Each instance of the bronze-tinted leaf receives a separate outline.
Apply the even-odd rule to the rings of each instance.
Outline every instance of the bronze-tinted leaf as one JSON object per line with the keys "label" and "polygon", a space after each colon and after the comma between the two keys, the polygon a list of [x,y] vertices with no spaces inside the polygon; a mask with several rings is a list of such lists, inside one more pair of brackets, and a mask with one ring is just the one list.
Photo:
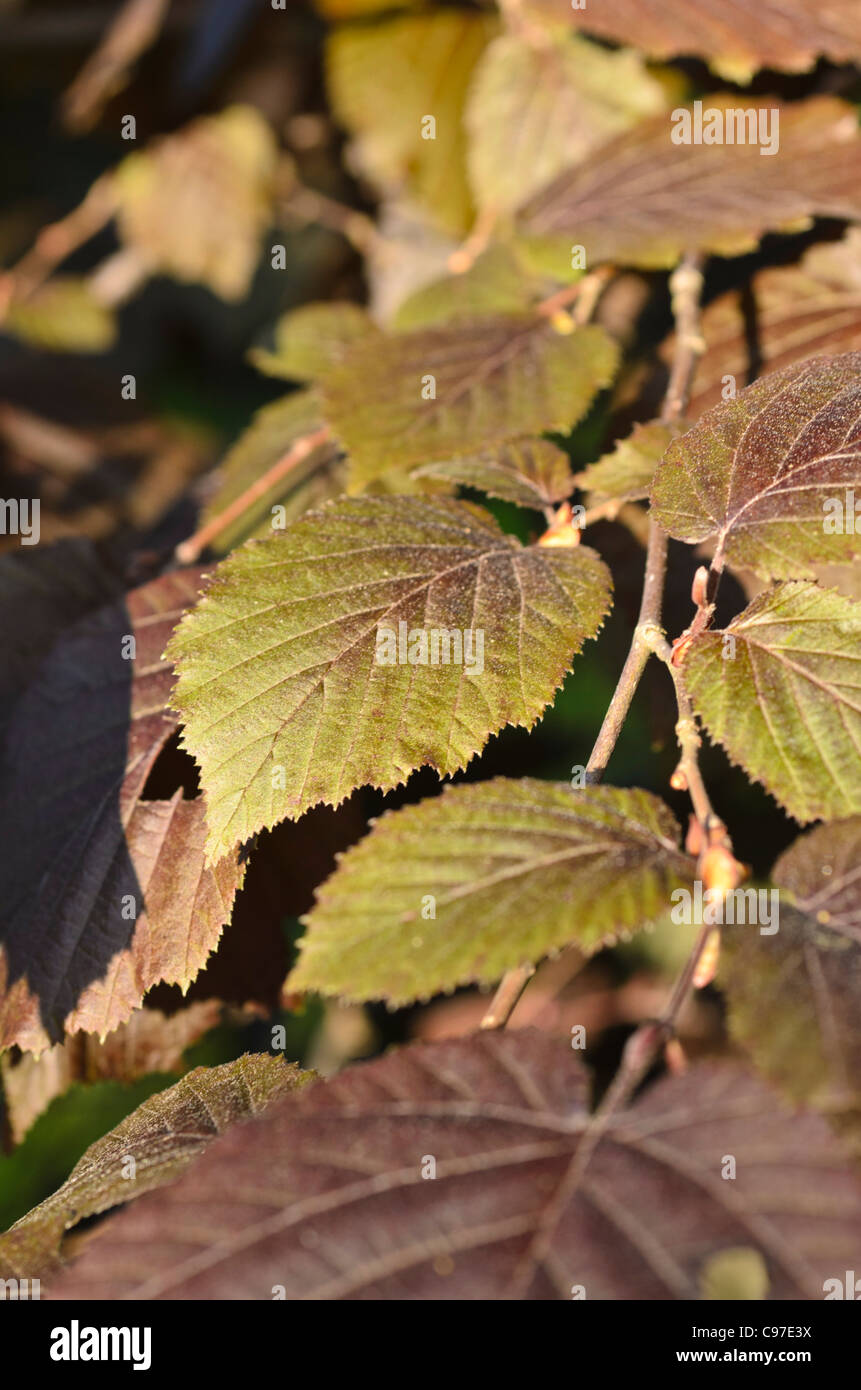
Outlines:
{"label": "bronze-tinted leaf", "polygon": [[725,928],[720,981],[728,994],[730,1027],[734,1037],[749,1050],[758,1067],[775,1080],[791,1098],[813,1105],[857,1133],[861,1128],[861,815],[818,827],[799,838],[778,860],[771,875],[779,891],[779,931],[764,936],[753,926]]}
{"label": "bronze-tinted leaf", "polygon": [[645,0],[600,0],[573,7],[569,0],[525,0],[529,11],[617,43],[630,44],[659,59],[694,55],[708,59],[715,69],[736,80],[746,80],[760,67],[796,72],[812,68],[820,54],[840,64],[861,59],[861,16],[854,0],[758,0],[754,7],[741,0]]}
{"label": "bronze-tinted leaf", "polygon": [[168,633],[202,586],[199,570],[172,573],[130,594],[126,600],[83,620],[62,636],[10,718],[2,779],[2,930],[0,934],[0,1043],[39,1051],[66,1032],[87,1031],[105,1035],[131,1014],[151,986],[162,979],[188,985],[216,945],[245,870],[236,855],[206,870],[202,858],[206,830],[203,798],[185,799],[179,786],[167,800],[147,800],[146,783],[162,748],[176,728],[176,719],[165,709],[173,674],[161,656]]}
{"label": "bronze-tinted leaf", "polygon": [[610,261],[645,267],[671,267],[686,248],[730,256],[753,249],[765,231],[792,228],[816,215],[855,219],[861,216],[861,142],[855,108],[833,97],[819,97],[787,106],[775,100],[722,94],[709,97],[702,105],[723,123],[731,111],[761,122],[764,138],[779,140],[773,152],[764,154],[760,143],[673,143],[672,135],[684,127],[672,124],[670,113],[647,121],[596,150],[586,161],[559,176],[522,209],[522,229],[543,240],[551,239],[562,246],[583,245],[589,266]]}
{"label": "bronze-tinted leaf", "polygon": [[[572,1171],[588,1121],[586,1076],[567,1040],[524,1031],[406,1048],[277,1102],[259,1120],[220,1139],[180,1181],[111,1218],[50,1292],[57,1298],[271,1299],[282,1291],[286,1299],[565,1299],[647,1299],[696,1299],[714,1256],[744,1246],[758,1251],[767,1267],[769,1299],[822,1298],[823,1281],[852,1267],[861,1239],[861,1186],[839,1142],[816,1114],[790,1111],[767,1086],[737,1065],[701,1065],[655,1085],[611,1121],[579,1178]],[[737,1160],[733,1182],[720,1176],[727,1153]]]}
{"label": "bronze-tinted leaf", "polygon": [[855,529],[855,487],[861,501],[861,352],[814,359],[773,373],[708,412],[692,429],[671,445],[653,479],[652,502],[660,522],[672,536],[692,543],[715,537],[715,566],[725,559],[770,578],[814,577],[816,564],[848,563],[861,553],[861,541]]}
{"label": "bronze-tinted leaf", "polygon": [[358,490],[390,470],[472,454],[549,429],[567,430],[584,416],[596,393],[611,382],[618,358],[616,346],[600,327],[590,325],[565,335],[557,332],[545,316],[535,314],[497,316],[387,337],[368,354],[359,343],[321,385],[325,414],[350,455],[352,488]]}
{"label": "bronze-tinted leaf", "polygon": [[[687,415],[692,422],[708,409],[763,375],[810,357],[861,350],[861,229],[852,227],[839,243],[820,244],[809,249],[798,265],[762,268],[740,287],[718,297],[703,311],[701,327],[705,350],[697,365]],[[660,351],[667,365],[672,359],[674,340],[670,337]]]}

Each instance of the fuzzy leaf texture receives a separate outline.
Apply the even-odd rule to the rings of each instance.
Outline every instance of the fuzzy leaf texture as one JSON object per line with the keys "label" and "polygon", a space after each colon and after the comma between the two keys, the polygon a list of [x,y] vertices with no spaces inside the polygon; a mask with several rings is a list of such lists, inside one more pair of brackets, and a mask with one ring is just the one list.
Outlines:
{"label": "fuzzy leaf texture", "polygon": [[581,419],[598,391],[612,382],[618,359],[617,347],[599,326],[588,326],[567,334],[558,333],[545,316],[498,316],[385,337],[369,355],[360,342],[320,384],[325,413],[351,457],[351,487],[356,491],[393,469],[465,456],[547,430],[567,430]]}
{"label": "fuzzy leaf texture", "polygon": [[[573,1286],[582,1286],[587,1299],[696,1299],[717,1255],[729,1249],[756,1248],[767,1268],[769,1299],[822,1298],[823,1279],[853,1266],[861,1238],[861,1186],[841,1145],[817,1114],[791,1112],[768,1087],[736,1064],[692,1066],[686,1074],[659,1082],[612,1119],[579,1183],[563,1186],[589,1120],[587,1075],[567,1043],[530,1030],[408,1047],[275,1103],[261,1118],[224,1136],[178,1182],[138,1201],[107,1221],[48,1296],[73,1299],[271,1299],[276,1285],[292,1300],[571,1299]],[[720,1178],[723,1154],[737,1158],[737,1178],[730,1183]],[[425,1181],[421,1170],[428,1154],[436,1159],[435,1181]]]}
{"label": "fuzzy leaf texture", "polygon": [[[215,1068],[196,1067],[173,1086],[152,1096],[108,1134],[89,1147],[61,1188],[20,1220],[0,1240],[0,1277],[40,1278],[57,1266],[64,1233],[78,1222],[175,1180],[214,1139],[231,1125],[258,1113],[275,1098],[306,1083],[310,1076],[277,1056],[247,1055]],[[127,1160],[134,1159],[135,1171],[131,1173]]]}
{"label": "fuzzy leaf texture", "polygon": [[444,479],[473,488],[523,507],[538,509],[560,502],[569,496],[574,488],[575,482],[567,456],[559,447],[544,439],[525,439],[515,441],[478,455],[427,464],[413,472],[415,478],[428,477]]}
{"label": "fuzzy leaf texture", "polygon": [[[279,537],[246,545],[217,568],[208,596],[180,626],[168,649],[179,673],[173,700],[185,724],[184,743],[198,761],[208,802],[209,852],[214,859],[260,829],[322,801],[336,804],[365,783],[389,790],[425,764],[446,776],[465,766],[491,735],[509,723],[530,727],[550,700],[584,641],[596,634],[609,607],[611,580],[603,562],[589,548],[526,548],[502,532],[486,512],[463,503],[372,497],[343,499],[294,523]],[[436,665],[428,635],[423,665],[419,640],[414,664],[378,641],[379,626],[398,638],[419,629],[482,633],[483,655],[462,636],[462,657],[438,639]]]}
{"label": "fuzzy leaf texture", "polygon": [[[721,632],[707,632],[696,640],[684,660],[685,681],[695,708],[711,736],[800,823],[846,816],[861,811],[861,603],[804,581],[786,582],[760,595]],[[726,660],[723,653],[732,651],[726,638],[733,638],[735,655]]]}
{"label": "fuzzy leaf texture", "polygon": [[691,543],[715,537],[715,567],[721,567],[724,558],[766,577],[787,578],[814,577],[814,563],[848,563],[861,553],[861,542],[855,532],[854,487],[861,494],[861,352],[818,358],[773,373],[707,413],[694,428],[670,446],[654,478],[652,501],[658,519],[670,535]]}
{"label": "fuzzy leaf texture", "polygon": [[694,863],[678,850],[679,828],[671,811],[655,797],[644,791],[594,787],[573,790],[567,785],[533,780],[498,779],[446,788],[441,796],[385,815],[366,838],[346,853],[333,875],[319,890],[288,988],[403,1004],[469,983],[493,984],[506,970],[572,943],[587,954],[665,915],[672,889],[692,879]]}

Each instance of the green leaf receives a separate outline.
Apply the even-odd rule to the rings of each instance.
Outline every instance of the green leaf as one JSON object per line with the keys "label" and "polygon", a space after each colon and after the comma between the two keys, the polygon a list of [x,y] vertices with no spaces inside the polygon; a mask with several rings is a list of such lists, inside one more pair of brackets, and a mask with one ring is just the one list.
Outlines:
{"label": "green leaf", "polygon": [[[653,268],[671,268],[686,249],[731,256],[753,250],[766,230],[796,230],[816,215],[856,220],[861,214],[861,144],[855,107],[828,95],[786,105],[772,99],[745,97],[742,112],[765,113],[765,139],[779,133],[778,147],[763,155],[759,143],[676,144],[671,137],[683,127],[672,124],[668,114],[647,120],[598,148],[583,162],[560,175],[526,204],[521,213],[522,232],[538,237],[546,253],[549,242],[557,241],[561,252],[582,244],[590,269],[601,261]],[[714,94],[705,99],[702,108],[718,112],[722,124],[725,112],[739,110],[739,94]]]}
{"label": "green leaf", "polygon": [[731,1035],[749,1050],[758,1068],[780,1085],[791,1098],[823,1110],[843,1128],[861,1132],[861,815],[847,820],[819,826],[798,839],[778,860],[771,875],[780,892],[779,932],[764,936],[752,927],[725,927],[721,960],[721,983],[728,999]]}
{"label": "green leaf", "polygon": [[523,439],[476,456],[431,463],[414,471],[414,478],[429,477],[445,479],[473,488],[523,507],[538,509],[560,502],[571,495],[575,484],[567,455],[557,446],[544,439]]}
{"label": "green leaf", "polygon": [[114,314],[97,300],[85,278],[58,275],[20,302],[12,302],[2,322],[2,331],[12,333],[37,347],[59,352],[100,353],[110,348],[116,340],[117,328]]}
{"label": "green leaf", "polygon": [[[285,455],[299,439],[318,430],[323,422],[319,401],[312,391],[300,391],[270,403],[255,414],[251,423],[225,456],[218,473],[218,484],[204,512],[204,522],[218,516]],[[219,533],[213,544],[218,554],[226,554],[245,539],[272,535],[274,522],[288,522],[345,491],[347,469],[334,443],[318,445],[290,474],[274,484],[245,510],[242,516]],[[275,506],[284,507],[284,513],[272,513]]]}
{"label": "green leaf", "polygon": [[724,631],[707,633],[695,640],[684,661],[685,682],[695,707],[711,736],[800,823],[840,817],[861,811],[861,603],[803,581],[783,583],[757,597]]}
{"label": "green leaf", "polygon": [[537,299],[536,283],[509,247],[498,244],[490,247],[478,257],[469,269],[460,274],[452,274],[423,286],[408,296],[399,307],[394,317],[393,326],[399,332],[443,324],[455,319],[469,319],[494,314],[519,314],[529,310]]}
{"label": "green leaf", "polygon": [[[178,629],[168,648],[180,671],[174,699],[185,723],[185,744],[201,765],[213,855],[287,816],[295,818],[319,801],[338,803],[359,785],[393,788],[419,766],[430,765],[446,776],[465,766],[491,735],[509,723],[530,727],[547,705],[584,641],[597,633],[609,606],[610,578],[604,565],[590,549],[523,548],[480,509],[464,503],[383,497],[343,499],[290,525],[281,538],[250,543],[219,566],[207,597]],[[385,646],[415,629],[426,633],[411,646],[416,665],[396,659],[411,654]],[[442,631],[474,634],[449,640],[427,634]]]}
{"label": "green leaf", "polygon": [[596,504],[613,499],[624,500],[638,500],[647,497],[657,467],[670,444],[684,426],[653,421],[643,424],[637,424],[629,438],[618,441],[612,451],[575,476],[576,485],[590,494],[590,502]]}
{"label": "green leaf", "polygon": [[282,316],[275,325],[275,350],[252,349],[248,356],[256,367],[267,375],[298,381],[314,381],[340,362],[346,350],[356,342],[365,341],[367,350],[373,350],[372,340],[379,335],[379,330],[363,308],[349,301],[306,304]]}
{"label": "green leaf", "polygon": [[671,445],[655,476],[651,499],[659,520],[672,536],[692,543],[716,537],[715,567],[720,567],[723,557],[767,577],[788,578],[815,577],[814,563],[847,563],[861,553],[861,543],[855,534],[854,487],[861,489],[861,352],[820,358],[775,372],[710,411],[688,433]]}
{"label": "green leaf", "polygon": [[567,430],[584,415],[597,391],[611,382],[618,361],[617,347],[602,329],[592,325],[567,334],[559,334],[543,315],[486,318],[454,326],[397,335],[384,339],[370,358],[359,346],[321,384],[327,417],[350,455],[354,491],[392,469],[474,454],[510,441],[552,429]]}
{"label": "green leaf", "polygon": [[641,56],[630,50],[610,51],[585,39],[560,36],[536,46],[510,33],[494,39],[480,59],[471,86],[464,120],[469,138],[468,167],[476,205],[505,213],[514,209],[564,169],[582,161],[589,152],[643,117],[654,115],[667,104],[662,84],[650,75]]}
{"label": "green leaf", "polygon": [[64,1234],[79,1222],[175,1180],[217,1136],[236,1123],[262,1111],[273,1100],[305,1085],[311,1076],[276,1055],[245,1055],[233,1062],[214,1068],[197,1067],[174,1085],[151,1097],[103,1138],[89,1147],[59,1190],[20,1220],[0,1240],[0,1277],[40,1278],[57,1267]]}
{"label": "green leaf", "polygon": [[[475,64],[489,39],[498,31],[497,19],[487,16],[452,9],[400,17],[370,25],[343,26],[331,35],[327,49],[327,84],[334,114],[353,136],[353,157],[363,172],[383,191],[391,194],[405,187],[441,227],[457,234],[467,231],[473,215],[465,165],[464,104]],[[425,118],[430,117],[436,122],[432,137]]]}
{"label": "green leaf", "polygon": [[354,1000],[381,999],[400,1005],[469,983],[493,984],[506,970],[572,943],[587,954],[664,916],[672,889],[692,879],[693,862],[678,850],[678,823],[665,805],[647,792],[594,786],[581,789],[535,780],[498,778],[488,782],[446,788],[441,796],[385,815],[366,838],[347,852],[318,894],[288,988],[340,995]]}

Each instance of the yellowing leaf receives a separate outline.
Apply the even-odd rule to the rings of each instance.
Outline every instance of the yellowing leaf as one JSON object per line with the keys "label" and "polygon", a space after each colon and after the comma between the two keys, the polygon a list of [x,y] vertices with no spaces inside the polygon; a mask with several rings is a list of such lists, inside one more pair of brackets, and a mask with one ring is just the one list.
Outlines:
{"label": "yellowing leaf", "polygon": [[446,788],[442,795],[385,815],[366,838],[346,853],[318,895],[288,988],[340,995],[354,1000],[381,999],[402,1004],[468,983],[492,984],[507,970],[573,942],[586,953],[643,927],[667,913],[670,891],[693,877],[693,862],[678,849],[679,827],[667,806],[646,792],[597,787],[579,789],[538,780],[497,778],[492,781]]}
{"label": "yellowing leaf", "polygon": [[468,164],[476,204],[503,212],[512,211],[564,169],[580,162],[589,152],[642,117],[656,114],[667,104],[661,84],[649,74],[640,55],[628,50],[611,52],[587,40],[565,37],[534,45],[508,33],[494,39],[480,59],[471,86],[464,123],[470,138]]}
{"label": "yellowing leaf", "polygon": [[169,648],[179,676],[173,699],[185,722],[184,743],[200,764],[210,826],[209,851],[214,858],[260,829],[322,801],[336,804],[364,783],[390,789],[426,763],[445,776],[462,768],[505,723],[531,727],[558,687],[576,651],[598,630],[609,605],[610,576],[596,554],[584,546],[569,551],[522,547],[481,510],[463,503],[386,496],[340,500],[291,524],[279,539],[249,543],[217,568],[210,593],[175,633]]}
{"label": "yellowing leaf", "polygon": [[842,595],[802,581],[783,583],[757,597],[723,632],[708,632],[695,640],[684,660],[685,680],[695,707],[711,736],[800,823],[861,813],[861,605]]}
{"label": "yellowing leaf", "polygon": [[455,319],[470,319],[493,314],[515,314],[527,312],[537,299],[536,283],[510,249],[502,244],[495,244],[482,253],[467,271],[435,280],[413,292],[400,305],[394,318],[394,327],[401,332],[444,324]]}
{"label": "yellowing leaf", "polygon": [[700,1283],[703,1297],[708,1300],[751,1301],[761,1300],[767,1297],[769,1286],[768,1268],[761,1253],[753,1247],[743,1246],[725,1249],[710,1257],[704,1264],[700,1272]]}
{"label": "yellowing leaf", "polygon": [[254,365],[267,374],[296,381],[312,381],[320,377],[340,361],[347,349],[356,342],[365,341],[370,351],[379,332],[363,307],[348,301],[307,304],[289,312],[278,321],[275,330],[275,346],[273,351],[254,350],[249,354]]}
{"label": "yellowing leaf", "polygon": [[277,148],[269,126],[256,108],[234,105],[214,116],[202,117],[149,149],[128,156],[114,173],[118,203],[117,220],[122,241],[134,249],[150,272],[170,275],[179,280],[204,283],[225,300],[239,300],[246,294],[259,257],[261,235],[270,221]]}
{"label": "yellowing leaf", "polygon": [[68,276],[58,276],[49,281],[23,300],[13,301],[0,325],[0,330],[12,333],[35,346],[61,352],[100,353],[111,347],[116,339],[117,329],[114,315],[95,298],[85,279]]}
{"label": "yellowing leaf", "polygon": [[462,124],[464,103],[476,60],[499,26],[493,17],[451,9],[403,16],[370,25],[343,26],[330,36],[327,53],[328,90],[335,114],[354,138],[354,155],[363,172],[387,193],[407,189],[441,227],[459,234],[467,229],[473,216],[465,166],[465,144]]}

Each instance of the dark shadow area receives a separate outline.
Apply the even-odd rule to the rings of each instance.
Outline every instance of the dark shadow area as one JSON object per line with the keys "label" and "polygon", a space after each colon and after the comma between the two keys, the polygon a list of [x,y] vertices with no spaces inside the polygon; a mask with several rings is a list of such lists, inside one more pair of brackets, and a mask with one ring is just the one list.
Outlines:
{"label": "dark shadow area", "polygon": [[[8,605],[9,595],[0,593],[6,623],[21,622],[20,650],[26,650],[36,669],[18,684],[17,699],[7,709],[0,766],[0,938],[6,974],[3,1040],[23,1024],[27,1031],[42,1026],[53,1041],[61,1038],[63,1021],[89,986],[105,977],[112,958],[129,945],[145,902],[127,846],[123,826],[123,807],[138,790],[162,739],[140,720],[132,733],[132,663],[121,654],[133,624],[123,599],[83,617],[58,634],[57,614],[62,612],[63,574],[54,570],[55,611],[46,608],[43,627],[27,625],[24,612]],[[52,552],[47,550],[26,559],[44,567]]]}

